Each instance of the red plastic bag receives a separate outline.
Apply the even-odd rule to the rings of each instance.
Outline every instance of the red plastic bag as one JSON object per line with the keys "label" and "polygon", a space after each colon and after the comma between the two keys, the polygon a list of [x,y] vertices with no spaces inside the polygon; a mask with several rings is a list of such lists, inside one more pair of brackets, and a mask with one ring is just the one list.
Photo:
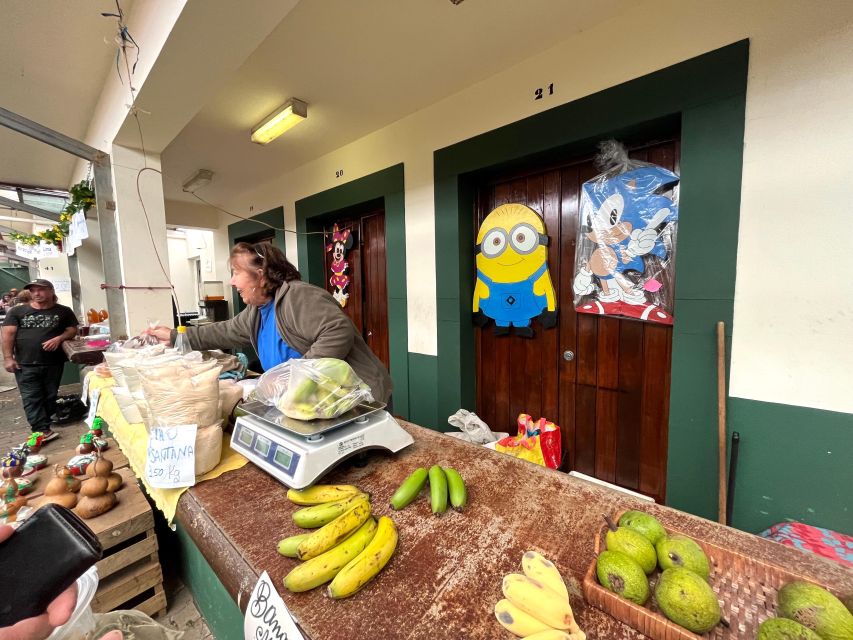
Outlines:
{"label": "red plastic bag", "polygon": [[542,418],[534,422],[529,414],[520,414],[518,418],[518,435],[504,438],[496,444],[496,450],[549,468],[556,469],[560,466],[562,456],[561,447],[561,436],[559,427],[552,422]]}

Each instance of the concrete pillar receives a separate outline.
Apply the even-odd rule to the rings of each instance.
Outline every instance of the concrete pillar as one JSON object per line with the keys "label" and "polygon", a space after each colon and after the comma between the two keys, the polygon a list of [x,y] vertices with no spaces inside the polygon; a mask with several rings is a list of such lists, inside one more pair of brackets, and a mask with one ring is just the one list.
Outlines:
{"label": "concrete pillar", "polygon": [[98,310],[107,309],[107,300],[105,291],[100,288],[101,283],[105,282],[102,254],[100,227],[95,213],[91,210],[87,217],[88,238],[74,251],[77,258],[81,292],[81,304],[84,314],[91,308]]}
{"label": "concrete pillar", "polygon": [[[153,171],[145,171],[139,178],[139,192],[137,192],[137,174],[146,164],[141,151],[113,144],[111,155],[116,199],[122,283],[107,283],[111,285],[123,284],[129,287],[169,287],[169,269],[166,234],[165,207],[161,176]],[[129,336],[136,335],[152,322],[173,326],[171,292],[166,288],[154,289],[125,289],[123,293]],[[160,171],[159,155],[148,154],[147,166]]]}

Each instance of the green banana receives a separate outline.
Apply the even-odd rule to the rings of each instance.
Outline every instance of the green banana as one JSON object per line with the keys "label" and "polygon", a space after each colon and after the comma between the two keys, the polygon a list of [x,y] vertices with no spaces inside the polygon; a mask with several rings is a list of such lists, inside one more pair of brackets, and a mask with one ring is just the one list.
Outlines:
{"label": "green banana", "polygon": [[374,537],[361,553],[342,569],[337,574],[327,589],[327,593],[331,598],[338,599],[347,597],[354,594],[362,588],[381,571],[391,558],[396,548],[398,536],[395,524],[388,516],[381,516]]}
{"label": "green banana", "polygon": [[300,543],[309,536],[312,534],[307,533],[305,534],[301,534],[282,539],[278,544],[277,549],[278,553],[284,556],[293,558],[297,558],[297,548]]}
{"label": "green banana", "polygon": [[424,486],[428,477],[428,473],[426,469],[421,467],[415,470],[399,487],[393,495],[390,501],[391,507],[396,510],[402,509],[411,503],[417,497]]}
{"label": "green banana", "polygon": [[437,465],[433,465],[429,471],[430,495],[432,512],[435,514],[444,513],[447,508],[448,495],[447,478],[442,468]]}
{"label": "green banana", "polygon": [[319,528],[329,523],[356,505],[356,503],[369,500],[368,494],[360,493],[338,501],[305,507],[296,511],[292,514],[292,519],[295,524],[301,528]]}
{"label": "green banana", "polygon": [[363,524],[370,516],[370,504],[366,501],[360,501],[351,509],[328,524],[315,531],[299,544],[297,551],[298,557],[304,561],[318,556],[339,544]]}
{"label": "green banana", "polygon": [[299,505],[315,505],[340,500],[362,493],[360,489],[353,485],[314,485],[301,490],[289,489],[287,493],[288,499],[292,502]]}
{"label": "green banana", "polygon": [[284,586],[292,592],[303,592],[319,586],[333,579],[341,569],[358,556],[373,538],[375,534],[377,526],[375,519],[370,517],[359,529],[340,544],[326,552],[299,565],[292,569],[284,579]]}
{"label": "green banana", "polygon": [[450,502],[453,508],[459,511],[463,510],[467,503],[467,499],[468,495],[466,486],[460,474],[454,468],[445,467],[444,470],[447,480],[448,490]]}

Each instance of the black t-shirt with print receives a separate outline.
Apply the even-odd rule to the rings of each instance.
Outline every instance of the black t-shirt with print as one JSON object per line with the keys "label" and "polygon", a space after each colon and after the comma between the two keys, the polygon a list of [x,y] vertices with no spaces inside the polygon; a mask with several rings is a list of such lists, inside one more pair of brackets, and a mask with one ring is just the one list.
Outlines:
{"label": "black t-shirt with print", "polygon": [[72,310],[64,305],[56,304],[49,309],[35,309],[26,304],[14,307],[8,311],[3,326],[13,326],[17,327],[15,342],[15,358],[18,363],[31,365],[36,364],[42,365],[62,363],[67,359],[62,348],[52,351],[45,351],[42,347],[42,342],[61,335],[67,328],[78,326],[78,320]]}

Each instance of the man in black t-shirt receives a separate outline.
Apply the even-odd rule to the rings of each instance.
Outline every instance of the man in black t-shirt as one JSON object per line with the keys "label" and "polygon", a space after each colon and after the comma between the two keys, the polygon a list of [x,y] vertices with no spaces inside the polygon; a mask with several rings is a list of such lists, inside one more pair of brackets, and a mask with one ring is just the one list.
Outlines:
{"label": "man in black t-shirt", "polygon": [[66,357],[61,347],[61,343],[76,336],[78,320],[71,309],[58,303],[52,283],[43,279],[37,279],[23,287],[31,293],[31,303],[9,308],[2,329],[2,341],[5,369],[15,374],[27,419],[33,432],[40,431],[44,433],[45,442],[59,436],[51,430],[51,417],[55,411],[55,405]]}

